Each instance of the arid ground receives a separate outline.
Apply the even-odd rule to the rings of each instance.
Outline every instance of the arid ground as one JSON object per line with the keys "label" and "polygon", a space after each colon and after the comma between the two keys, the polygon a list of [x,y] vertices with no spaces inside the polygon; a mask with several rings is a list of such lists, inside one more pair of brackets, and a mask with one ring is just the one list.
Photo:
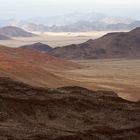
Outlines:
{"label": "arid ground", "polygon": [[35,33],[39,35],[37,36],[25,38],[17,37],[19,38],[13,38],[13,40],[4,40],[2,41],[1,39],[0,43],[1,45],[5,45],[11,47],[18,47],[24,45],[30,44],[38,42],[44,43],[50,45],[52,47],[63,46],[67,45],[72,44],[82,43],[90,39],[95,39],[100,37],[104,35],[109,32],[113,32],[111,31],[97,31],[93,32],[86,32],[70,33],[49,33],[51,32],[43,33]]}
{"label": "arid ground", "polygon": [[61,76],[63,76],[66,78],[71,79],[78,82],[80,84],[81,84],[86,87],[93,89],[99,89],[112,90],[118,93],[119,95],[120,96],[126,99],[135,101],[140,100],[140,60],[112,60],[106,59],[108,60],[83,60],[75,61],[84,66],[83,68],[75,70],[65,71],[65,75],[63,72]]}
{"label": "arid ground", "polygon": [[[76,83],[80,86],[86,87],[94,90],[99,89],[112,90],[119,94],[119,96],[120,96],[126,99],[135,101],[140,100],[140,60],[134,60],[116,59],[96,60],[98,59],[94,60],[78,60],[74,62],[76,62],[83,66],[82,68],[74,70],[70,70],[62,71],[57,73],[58,76],[62,76],[70,81],[70,85],[74,85]],[[6,41],[1,41],[0,44],[2,44],[11,47],[18,47],[26,44],[30,44],[34,43],[39,42],[45,43],[53,47],[60,46],[62,46],[75,43],[81,43],[91,38],[97,38],[107,33],[108,32],[88,32],[86,33],[46,33],[42,34],[39,36],[28,38],[14,38],[14,40]],[[66,82],[66,86],[68,86],[67,84]]]}

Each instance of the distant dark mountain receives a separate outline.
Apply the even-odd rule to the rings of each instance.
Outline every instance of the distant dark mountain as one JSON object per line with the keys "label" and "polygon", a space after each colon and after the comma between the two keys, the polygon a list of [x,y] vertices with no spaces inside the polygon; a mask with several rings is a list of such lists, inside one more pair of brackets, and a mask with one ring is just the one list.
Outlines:
{"label": "distant dark mountain", "polygon": [[51,54],[55,56],[70,59],[91,59],[110,58],[140,58],[140,28],[137,28],[129,32],[110,33],[98,39],[94,40],[90,40],[84,43],[80,44],[74,44],[62,47],[59,47],[52,50]]}
{"label": "distant dark mountain", "polygon": [[140,136],[140,102],[131,102],[123,99],[117,96],[117,94],[111,91],[93,91],[80,87],[75,86],[69,87],[64,87],[56,89],[43,88],[33,87],[19,81],[5,77],[0,77],[0,139],[3,140],[129,140],[139,140]]}
{"label": "distant dark mountain", "polygon": [[11,38],[4,35],[1,35],[0,33],[0,40],[11,40]]}
{"label": "distant dark mountain", "polygon": [[37,50],[43,52],[48,52],[52,50],[52,48],[48,45],[47,45],[39,42],[34,44],[22,46],[21,48],[29,48]]}
{"label": "distant dark mountain", "polygon": [[14,26],[6,26],[1,28],[0,29],[0,34],[10,37],[31,37],[35,35],[22,29]]}

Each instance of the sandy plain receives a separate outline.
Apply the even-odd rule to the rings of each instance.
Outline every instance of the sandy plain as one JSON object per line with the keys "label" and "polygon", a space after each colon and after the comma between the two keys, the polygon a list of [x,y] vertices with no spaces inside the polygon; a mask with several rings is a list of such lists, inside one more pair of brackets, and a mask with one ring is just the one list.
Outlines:
{"label": "sandy plain", "polygon": [[83,60],[75,61],[83,66],[83,68],[74,70],[66,71],[61,74],[61,76],[63,76],[68,79],[74,80],[75,81],[81,85],[85,87],[87,87],[94,90],[99,90],[103,89],[108,90],[112,90],[118,93],[120,97],[122,97],[129,100],[136,101],[140,100],[140,60],[131,60],[119,59],[115,59],[109,60],[111,59],[107,59],[105,60]]}

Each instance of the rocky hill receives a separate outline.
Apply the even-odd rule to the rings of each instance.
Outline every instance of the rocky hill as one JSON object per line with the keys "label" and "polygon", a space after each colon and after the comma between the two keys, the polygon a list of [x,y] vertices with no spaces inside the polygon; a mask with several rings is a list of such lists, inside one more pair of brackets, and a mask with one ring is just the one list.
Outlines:
{"label": "rocky hill", "polygon": [[28,48],[37,50],[41,52],[48,52],[52,50],[52,48],[48,45],[47,45],[39,42],[34,44],[22,46],[21,48]]}
{"label": "rocky hill", "polygon": [[0,34],[0,40],[11,40],[11,38],[4,35]]}
{"label": "rocky hill", "polygon": [[110,33],[98,39],[94,40],[91,39],[84,43],[80,44],[74,44],[62,47],[60,47],[56,48],[51,51],[51,54],[55,56],[70,59],[92,59],[111,58],[140,58],[140,28],[137,28],[129,32]]}
{"label": "rocky hill", "polygon": [[22,29],[14,26],[6,26],[1,28],[0,29],[0,34],[10,37],[31,37],[35,35]]}
{"label": "rocky hill", "polygon": [[140,134],[140,102],[131,102],[118,97],[116,93],[109,91],[92,91],[84,88],[78,87],[63,87],[58,89],[40,88],[32,87],[23,83],[5,77],[1,77],[0,80],[0,139],[5,140],[9,139],[10,140],[129,140],[139,140]]}

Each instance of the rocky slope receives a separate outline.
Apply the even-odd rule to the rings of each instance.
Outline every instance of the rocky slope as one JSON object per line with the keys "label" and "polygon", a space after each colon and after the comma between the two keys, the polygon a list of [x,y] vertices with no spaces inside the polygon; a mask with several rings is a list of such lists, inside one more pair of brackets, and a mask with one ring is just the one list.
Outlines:
{"label": "rocky slope", "polygon": [[59,47],[52,50],[51,54],[55,56],[70,59],[91,59],[110,58],[140,58],[140,28],[137,28],[129,32],[110,33],[98,39],[94,40],[88,40],[87,42],[80,44],[74,44],[62,47]]}
{"label": "rocky slope", "polygon": [[4,35],[0,34],[0,40],[11,40],[11,38]]}
{"label": "rocky slope", "polygon": [[118,97],[116,93],[107,91],[93,91],[79,87],[63,87],[58,89],[36,88],[8,78],[2,77],[0,79],[0,139],[5,140],[9,139],[10,140],[128,140],[139,140],[140,134],[140,102],[130,102],[122,99]]}
{"label": "rocky slope", "polygon": [[28,48],[37,50],[41,52],[48,52],[52,50],[52,48],[48,45],[38,42],[38,43],[33,44],[29,45],[21,46],[21,48]]}
{"label": "rocky slope", "polygon": [[0,34],[10,37],[31,37],[35,35],[22,29],[14,26],[6,26],[1,28],[0,29]]}

